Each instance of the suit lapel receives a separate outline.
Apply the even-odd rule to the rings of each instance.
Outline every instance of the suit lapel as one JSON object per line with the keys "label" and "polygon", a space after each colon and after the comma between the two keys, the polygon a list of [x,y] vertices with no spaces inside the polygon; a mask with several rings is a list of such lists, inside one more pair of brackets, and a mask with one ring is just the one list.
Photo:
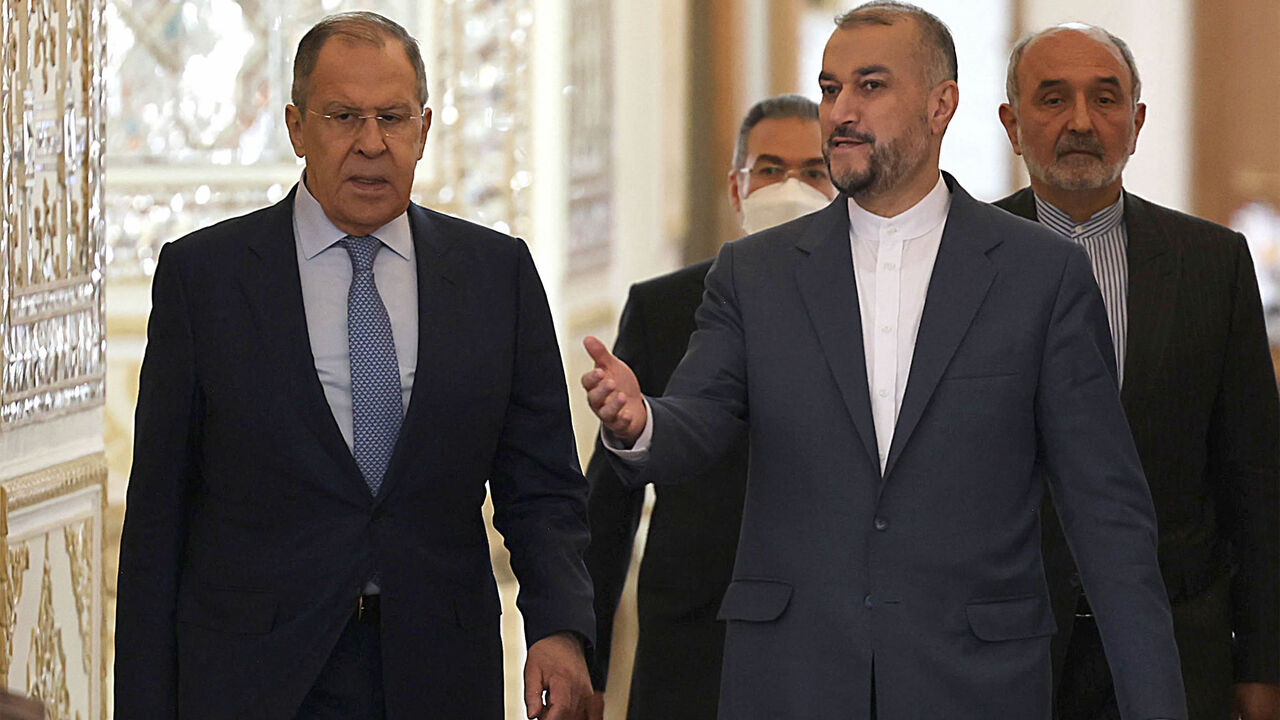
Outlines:
{"label": "suit lapel", "polygon": [[296,412],[302,422],[316,437],[324,449],[355,483],[352,487],[368,488],[333,417],[317,374],[306,322],[292,218],[296,188],[285,199],[268,210],[259,233],[249,241],[240,278],[242,287],[260,321],[264,352],[279,369],[287,395],[293,398]]}
{"label": "suit lapel", "polygon": [[382,502],[405,472],[406,464],[423,443],[438,435],[430,431],[431,407],[438,403],[431,390],[454,374],[451,370],[453,362],[446,339],[461,337],[461,329],[454,326],[465,317],[457,288],[463,279],[456,266],[457,254],[451,253],[457,241],[441,230],[439,223],[433,222],[428,211],[410,203],[408,214],[413,238],[415,263],[417,272],[418,322],[417,360],[410,400],[395,448],[375,503]]}
{"label": "suit lapel", "polygon": [[819,213],[797,245],[802,255],[796,264],[795,275],[799,290],[827,361],[865,450],[875,466],[879,467],[873,419],[871,414],[858,295],[849,239],[848,198],[842,194],[832,204]]}
{"label": "suit lapel", "polygon": [[1168,340],[1177,298],[1177,280],[1179,275],[1180,257],[1171,240],[1151,214],[1147,202],[1125,192],[1125,217],[1129,279],[1128,296],[1128,324],[1124,380],[1121,393],[1124,406],[1128,411],[1145,392],[1147,380],[1155,376],[1152,371],[1158,366]]}
{"label": "suit lapel", "polygon": [[951,204],[927,292],[907,383],[884,475],[888,476],[919,421],[945,369],[966,333],[996,274],[986,255],[987,251],[1001,241],[989,235],[979,217],[980,204],[969,196],[951,177],[946,176],[952,193]]}

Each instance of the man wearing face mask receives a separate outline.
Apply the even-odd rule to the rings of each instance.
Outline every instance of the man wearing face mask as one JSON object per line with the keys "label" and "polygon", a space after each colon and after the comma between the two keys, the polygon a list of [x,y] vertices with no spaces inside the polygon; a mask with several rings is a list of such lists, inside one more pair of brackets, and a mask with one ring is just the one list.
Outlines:
{"label": "man wearing face mask", "polygon": [[[714,619],[731,574],[741,521],[747,463],[747,446],[744,440],[731,449],[700,481],[660,488],[651,519],[638,586],[639,633],[627,717],[702,720],[716,717],[725,624]],[[817,104],[798,95],[782,95],[757,102],[745,116],[739,131],[729,183],[730,200],[745,235],[753,233],[825,207],[835,195],[823,157]],[[704,278],[712,263],[708,260],[633,286],[621,319],[614,353],[634,367],[644,392],[660,395],[695,330],[694,314],[702,299]],[[632,553],[632,545],[643,502],[643,490],[625,487],[607,461],[606,452],[598,446],[586,471],[591,488],[589,511],[592,540],[586,560],[595,588],[597,643],[592,676],[595,692],[592,720],[602,718],[613,622]]]}

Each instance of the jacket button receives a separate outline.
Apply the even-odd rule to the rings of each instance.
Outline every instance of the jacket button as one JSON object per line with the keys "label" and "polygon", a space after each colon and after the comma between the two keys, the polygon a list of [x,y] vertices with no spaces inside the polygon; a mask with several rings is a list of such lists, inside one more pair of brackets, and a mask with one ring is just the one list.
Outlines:
{"label": "jacket button", "polygon": [[887,520],[878,516],[874,521],[874,528],[878,531],[884,531],[888,529],[889,524]]}
{"label": "jacket button", "polygon": [[864,606],[869,609],[873,607],[873,603],[871,595],[867,594],[864,598],[863,602]]}

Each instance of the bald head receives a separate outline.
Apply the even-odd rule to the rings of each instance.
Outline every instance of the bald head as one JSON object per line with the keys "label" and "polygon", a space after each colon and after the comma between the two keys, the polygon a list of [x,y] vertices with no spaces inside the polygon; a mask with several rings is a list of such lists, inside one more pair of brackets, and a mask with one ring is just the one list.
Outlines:
{"label": "bald head", "polygon": [[[1128,83],[1129,96],[1135,104],[1140,101],[1141,81],[1132,52],[1124,41],[1103,28],[1080,23],[1068,23],[1048,28],[1039,32],[1023,37],[1012,49],[1007,70],[1006,83],[1006,92],[1009,103],[1017,108],[1022,92],[1018,75],[1024,56],[1032,46],[1045,41],[1051,42],[1055,40],[1088,38],[1115,55],[1116,59],[1127,69],[1128,77],[1121,80]],[[1064,38],[1063,35],[1074,35],[1076,38]]]}

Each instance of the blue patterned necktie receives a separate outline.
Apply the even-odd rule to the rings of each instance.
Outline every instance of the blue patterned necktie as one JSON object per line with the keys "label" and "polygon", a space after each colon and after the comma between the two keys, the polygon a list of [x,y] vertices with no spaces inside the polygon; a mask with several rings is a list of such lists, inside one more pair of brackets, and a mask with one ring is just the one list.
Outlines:
{"label": "blue patterned necktie", "polygon": [[348,337],[353,418],[353,455],[371,492],[376,495],[382,482],[398,436],[402,418],[402,393],[399,370],[389,315],[376,287],[373,271],[374,260],[383,243],[375,236],[347,236],[340,243],[349,253],[353,271],[348,297]]}

